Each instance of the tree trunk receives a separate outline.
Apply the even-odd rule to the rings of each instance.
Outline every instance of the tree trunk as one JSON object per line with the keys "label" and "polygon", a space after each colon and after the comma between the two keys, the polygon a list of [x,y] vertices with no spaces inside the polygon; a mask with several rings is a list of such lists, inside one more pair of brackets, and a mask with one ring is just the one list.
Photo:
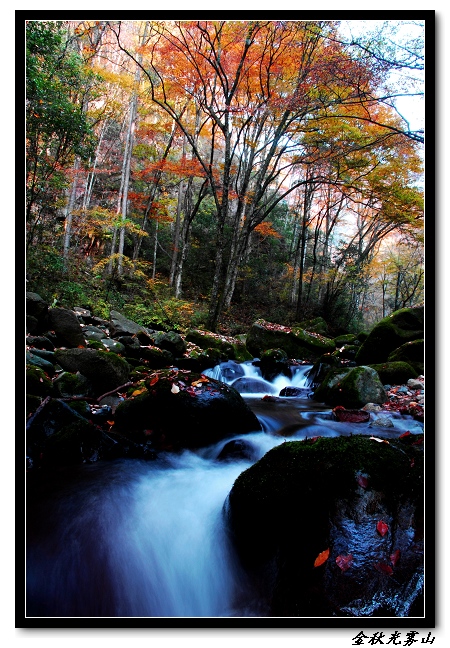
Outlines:
{"label": "tree trunk", "polygon": [[80,158],[76,156],[73,167],[74,175],[71,191],[67,207],[65,222],[64,240],[63,247],[63,257],[65,270],[67,270],[68,255],[70,246],[70,242],[72,230],[72,221],[73,213],[76,197],[78,178],[78,171],[80,167]]}

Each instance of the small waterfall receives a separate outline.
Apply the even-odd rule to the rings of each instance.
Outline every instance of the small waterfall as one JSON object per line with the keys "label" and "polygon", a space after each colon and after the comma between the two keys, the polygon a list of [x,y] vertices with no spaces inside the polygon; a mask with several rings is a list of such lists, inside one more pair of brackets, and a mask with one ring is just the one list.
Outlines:
{"label": "small waterfall", "polygon": [[240,364],[230,361],[220,364],[211,369],[208,369],[203,372],[206,376],[219,380],[235,387],[239,392],[248,396],[252,395],[260,397],[266,394],[278,395],[285,387],[293,387],[305,390],[304,397],[307,398],[310,392],[308,380],[308,373],[313,365],[300,365],[292,367],[292,376],[278,375],[271,381],[264,380],[259,367],[255,366],[251,360]]}
{"label": "small waterfall", "polygon": [[[243,395],[261,422],[264,431],[236,436],[231,429],[229,438],[195,452],[186,451],[179,454],[162,453],[155,461],[122,460],[79,466],[68,475],[56,475],[52,490],[46,482],[38,493],[30,486],[27,508],[27,617],[207,617],[266,616],[265,612],[242,571],[225,528],[223,507],[236,478],[269,450],[286,440],[359,433],[398,437],[406,429],[419,434],[424,425],[397,413],[390,414],[395,425],[390,430],[370,429],[370,423],[339,423],[333,419],[330,409],[306,396],[308,365],[296,366],[291,379],[280,375],[271,382],[263,381],[259,368],[250,363],[224,363],[203,373],[232,385],[243,378],[265,383],[277,393],[286,386],[305,388],[305,398],[264,398],[265,392]],[[245,455],[218,460],[227,443],[236,440],[250,451]]]}

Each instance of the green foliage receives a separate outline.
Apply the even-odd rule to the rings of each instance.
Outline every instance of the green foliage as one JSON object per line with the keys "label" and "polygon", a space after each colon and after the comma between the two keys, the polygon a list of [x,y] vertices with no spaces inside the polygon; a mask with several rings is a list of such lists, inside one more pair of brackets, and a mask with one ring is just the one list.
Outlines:
{"label": "green foliage", "polygon": [[33,238],[34,230],[32,226],[51,207],[55,208],[60,198],[60,191],[69,181],[65,171],[72,166],[75,154],[86,160],[94,147],[94,135],[86,112],[88,93],[97,80],[84,66],[83,60],[68,42],[64,26],[60,21],[34,21],[27,21],[26,30],[26,128],[27,220],[30,225],[29,240]]}

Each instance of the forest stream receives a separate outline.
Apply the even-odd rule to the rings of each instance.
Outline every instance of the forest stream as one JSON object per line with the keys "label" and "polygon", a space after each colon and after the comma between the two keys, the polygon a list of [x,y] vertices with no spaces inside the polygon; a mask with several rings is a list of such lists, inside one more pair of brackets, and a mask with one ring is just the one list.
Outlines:
{"label": "forest stream", "polygon": [[[342,423],[334,420],[330,408],[311,399],[306,376],[311,365],[298,365],[292,377],[278,376],[271,382],[263,381],[258,369],[250,363],[242,363],[245,378],[261,382],[262,392],[245,393],[248,383],[240,378],[226,379],[218,366],[203,373],[231,384],[237,380],[243,396],[260,421],[263,430],[245,435],[247,458],[217,459],[228,442],[244,437],[232,435],[209,448],[175,454],[162,452],[153,462],[129,459],[81,465],[62,472],[58,478],[28,489],[27,551],[27,617],[261,617],[269,615],[263,603],[256,597],[240,565],[226,531],[223,513],[224,504],[236,478],[272,448],[289,440],[357,434],[373,434],[369,423]],[[393,413],[394,428],[376,430],[376,437],[397,437],[407,430],[415,434],[423,433],[423,424],[407,416]],[[272,396],[288,385],[300,388],[300,397]]]}

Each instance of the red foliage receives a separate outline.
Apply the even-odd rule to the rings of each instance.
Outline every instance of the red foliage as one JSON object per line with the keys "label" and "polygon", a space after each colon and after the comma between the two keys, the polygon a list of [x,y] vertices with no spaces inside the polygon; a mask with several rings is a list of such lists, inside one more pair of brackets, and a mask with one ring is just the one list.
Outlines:
{"label": "red foliage", "polygon": [[376,528],[378,532],[381,536],[385,536],[389,529],[388,525],[383,521],[381,520],[377,523],[377,527]]}

